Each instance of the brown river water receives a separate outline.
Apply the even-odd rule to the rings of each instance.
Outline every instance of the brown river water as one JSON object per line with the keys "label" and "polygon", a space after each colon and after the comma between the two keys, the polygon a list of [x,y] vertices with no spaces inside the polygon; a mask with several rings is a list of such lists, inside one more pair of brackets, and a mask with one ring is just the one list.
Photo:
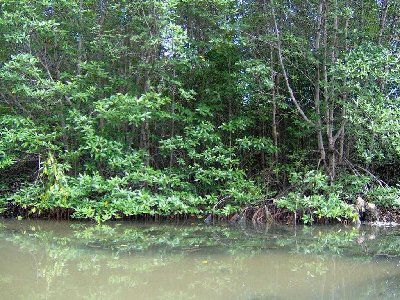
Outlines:
{"label": "brown river water", "polygon": [[91,223],[17,220],[0,220],[0,299],[400,299],[400,229],[387,229],[364,227],[358,229],[341,227],[297,227],[233,228],[226,226],[206,226],[202,224],[149,224],[125,222],[107,224],[98,226]]}

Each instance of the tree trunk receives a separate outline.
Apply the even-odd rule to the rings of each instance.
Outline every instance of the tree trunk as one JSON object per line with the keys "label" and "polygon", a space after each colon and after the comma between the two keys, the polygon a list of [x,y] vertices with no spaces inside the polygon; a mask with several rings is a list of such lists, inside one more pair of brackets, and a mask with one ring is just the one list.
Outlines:
{"label": "tree trunk", "polygon": [[272,134],[274,145],[276,148],[274,155],[275,164],[279,163],[278,162],[278,149],[277,151],[278,145],[278,139],[277,120],[276,118],[277,114],[277,109],[276,90],[278,85],[277,82],[277,75],[275,74],[274,65],[274,59],[273,50],[271,46],[271,81],[273,82],[272,93]]}
{"label": "tree trunk", "polygon": [[[320,166],[321,162],[325,164],[326,156],[325,149],[323,141],[322,128],[321,114],[320,101],[320,94],[321,90],[320,87],[321,73],[320,64],[318,60],[317,66],[315,84],[315,90],[314,101],[315,109],[317,117],[317,131],[318,151],[320,155],[318,164],[318,168]],[[325,1],[320,1],[319,8],[319,13],[317,33],[315,45],[316,54],[319,55],[321,35],[322,28],[323,12],[325,4]]]}

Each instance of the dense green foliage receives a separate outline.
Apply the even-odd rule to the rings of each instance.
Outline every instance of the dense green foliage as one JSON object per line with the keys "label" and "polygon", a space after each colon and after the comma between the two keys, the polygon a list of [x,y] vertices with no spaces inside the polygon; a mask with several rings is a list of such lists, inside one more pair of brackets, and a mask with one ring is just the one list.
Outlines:
{"label": "dense green foliage", "polygon": [[[356,220],[357,216],[358,216],[352,207],[344,201],[348,195],[345,195],[344,191],[349,191],[349,189],[344,189],[339,183],[332,186],[328,185],[328,179],[326,175],[320,172],[311,171],[303,175],[292,173],[291,183],[296,186],[296,191],[288,193],[288,195],[277,200],[278,207],[286,208],[293,213],[298,212],[302,215],[302,219],[305,224],[313,223],[317,219],[336,219],[340,221],[342,218],[352,220]],[[349,199],[353,198],[353,194]]]}
{"label": "dense green foliage", "polygon": [[128,216],[155,215],[167,216],[182,215],[203,216],[210,213],[230,215],[245,206],[279,194],[294,186],[277,204],[291,211],[301,210],[304,222],[312,222],[315,218],[352,219],[355,215],[350,205],[357,195],[364,195],[371,201],[386,207],[399,206],[399,193],[396,186],[400,177],[400,114],[399,99],[400,67],[398,49],[398,13],[400,4],[397,0],[375,1],[314,0],[300,1],[175,0],[125,1],[97,0],[70,0],[54,1],[2,0],[0,7],[0,211],[14,204],[36,215],[58,209],[72,211],[74,217],[100,221]]}

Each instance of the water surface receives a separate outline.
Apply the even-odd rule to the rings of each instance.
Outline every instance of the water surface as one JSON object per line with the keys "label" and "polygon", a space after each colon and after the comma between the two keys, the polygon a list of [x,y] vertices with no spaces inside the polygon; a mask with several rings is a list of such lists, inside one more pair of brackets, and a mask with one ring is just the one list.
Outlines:
{"label": "water surface", "polygon": [[395,229],[324,227],[308,228],[276,227],[257,229],[232,228],[225,226],[207,226],[200,224],[175,225],[165,224],[110,223],[99,226],[90,223],[4,220],[0,222],[0,299],[400,299],[400,231]]}

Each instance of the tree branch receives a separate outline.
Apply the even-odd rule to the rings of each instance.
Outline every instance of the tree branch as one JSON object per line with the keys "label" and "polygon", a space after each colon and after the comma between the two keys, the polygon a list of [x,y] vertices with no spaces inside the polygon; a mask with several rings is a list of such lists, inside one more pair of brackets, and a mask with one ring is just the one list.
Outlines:
{"label": "tree branch", "polygon": [[285,66],[282,52],[281,43],[281,39],[280,34],[277,23],[273,0],[271,0],[272,8],[273,21],[274,21],[275,32],[277,40],[277,44],[278,56],[280,64],[288,91],[291,99],[302,118],[308,123],[313,124],[313,123],[306,115],[300,106],[295,96],[290,84],[288,75]]}

